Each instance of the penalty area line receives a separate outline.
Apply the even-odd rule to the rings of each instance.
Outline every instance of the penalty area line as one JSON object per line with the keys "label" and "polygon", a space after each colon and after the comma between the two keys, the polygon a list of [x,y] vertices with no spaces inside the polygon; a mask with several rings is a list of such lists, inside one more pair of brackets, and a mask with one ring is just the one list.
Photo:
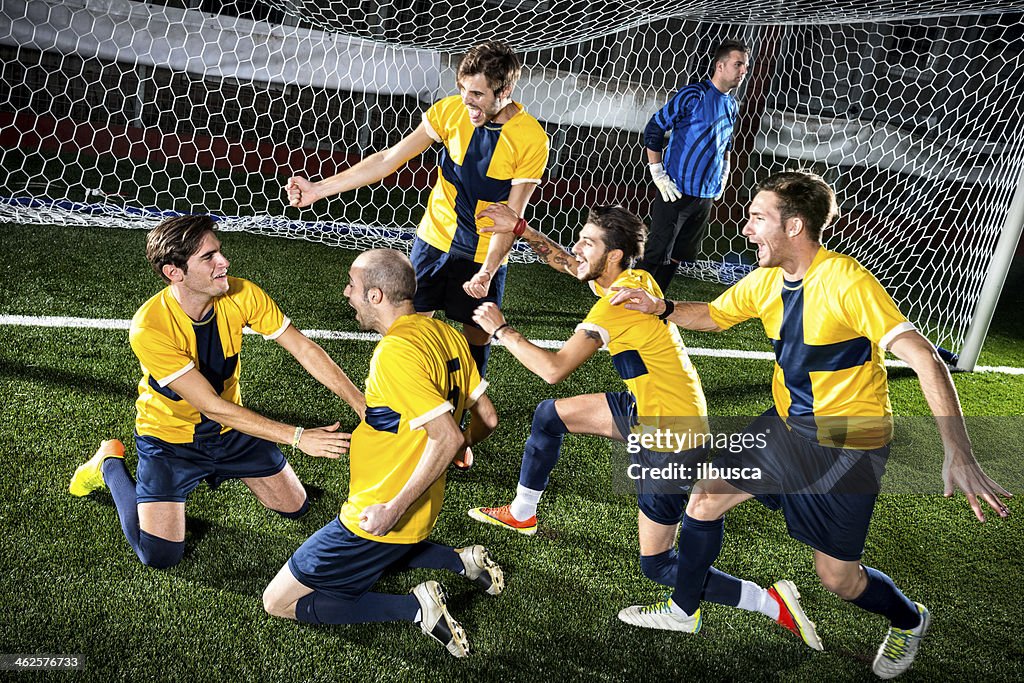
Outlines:
{"label": "penalty area line", "polygon": [[[0,326],[43,327],[118,330],[129,330],[131,320],[51,316],[33,316],[0,314]],[[687,347],[689,356],[773,361],[774,354],[769,352],[692,347]],[[377,333],[311,329],[302,331],[308,338],[317,339],[352,341],[376,341],[381,338]],[[976,366],[973,372],[1024,376],[1024,368],[1001,366]],[[564,342],[555,340],[530,340],[537,346],[549,349],[558,349],[564,347]],[[886,363],[887,367],[909,367],[903,361],[887,359]],[[245,333],[255,334],[246,327]],[[495,340],[494,345],[502,346],[500,342]]]}

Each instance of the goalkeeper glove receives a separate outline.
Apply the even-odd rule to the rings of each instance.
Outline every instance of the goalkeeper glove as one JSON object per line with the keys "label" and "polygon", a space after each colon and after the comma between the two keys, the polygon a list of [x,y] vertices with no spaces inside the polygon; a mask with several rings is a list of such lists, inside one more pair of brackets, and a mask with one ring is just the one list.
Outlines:
{"label": "goalkeeper glove", "polygon": [[679,199],[682,195],[676,186],[674,182],[665,171],[662,163],[654,163],[649,165],[650,172],[654,183],[666,203],[670,203]]}

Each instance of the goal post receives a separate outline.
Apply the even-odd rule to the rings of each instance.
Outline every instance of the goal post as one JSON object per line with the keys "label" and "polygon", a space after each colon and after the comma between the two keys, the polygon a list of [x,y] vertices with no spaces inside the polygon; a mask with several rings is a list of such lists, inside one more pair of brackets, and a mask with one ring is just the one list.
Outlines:
{"label": "goal post", "polygon": [[[851,254],[877,275],[911,319],[936,344],[960,353],[960,367],[973,367],[1019,237],[1024,146],[1024,2],[959,1],[774,3],[760,7],[732,0],[673,4],[656,17],[645,2],[585,0],[451,0],[443,5],[420,0],[236,2],[225,0],[4,0],[0,39],[0,221],[148,228],[168,212],[208,211],[224,218],[223,227],[359,249],[383,245],[408,249],[435,174],[434,153],[428,152],[382,183],[299,210],[285,206],[282,186],[289,175],[328,176],[403,138],[431,103],[455,91],[453,68],[460,54],[483,38],[505,39],[524,57],[524,72],[513,96],[546,127],[551,143],[549,167],[528,208],[531,224],[569,245],[588,205],[620,203],[647,219],[654,190],[648,179],[641,131],[677,88],[708,76],[713,45],[725,38],[741,38],[751,47],[752,69],[741,89],[729,187],[715,206],[699,258],[680,269],[689,276],[729,283],[753,269],[753,253],[740,233],[755,182],[772,172],[797,167],[814,169],[836,188],[843,216],[824,236],[826,246]],[[532,260],[527,250],[516,250],[513,261]]]}

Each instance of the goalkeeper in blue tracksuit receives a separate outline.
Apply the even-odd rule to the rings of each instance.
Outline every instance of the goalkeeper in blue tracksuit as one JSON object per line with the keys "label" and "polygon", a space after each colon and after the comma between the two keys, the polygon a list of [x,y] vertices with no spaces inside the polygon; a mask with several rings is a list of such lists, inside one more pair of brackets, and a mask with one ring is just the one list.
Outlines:
{"label": "goalkeeper in blue tracksuit", "polygon": [[662,290],[666,292],[680,262],[694,261],[706,231],[712,203],[724,190],[729,169],[728,155],[732,145],[732,135],[739,109],[736,100],[730,93],[742,83],[749,66],[748,49],[741,41],[724,41],[715,51],[711,78],[682,87],[651,119],[644,130],[644,141],[652,179],[659,192],[652,203],[649,234],[640,268],[652,274]]}

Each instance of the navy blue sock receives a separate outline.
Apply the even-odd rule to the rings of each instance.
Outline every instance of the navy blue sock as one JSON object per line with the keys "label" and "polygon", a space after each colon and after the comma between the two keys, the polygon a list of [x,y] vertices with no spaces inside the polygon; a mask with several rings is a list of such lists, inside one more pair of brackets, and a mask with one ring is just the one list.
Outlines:
{"label": "navy blue sock", "polygon": [[[720,604],[731,606],[737,606],[740,602],[742,582],[735,577],[711,567],[708,571],[701,599]],[[659,554],[647,556],[641,556],[640,561],[642,572],[648,578],[660,584],[671,587],[675,587],[678,564],[678,554],[676,550],[672,549]]]}
{"label": "navy blue sock", "polygon": [[890,577],[875,569],[865,566],[863,568],[867,577],[867,584],[861,595],[849,602],[867,611],[882,615],[889,619],[893,627],[907,630],[917,627],[920,623],[920,615],[915,604],[906,597],[896,586]]}
{"label": "navy blue sock", "polygon": [[486,377],[486,370],[489,358],[491,346],[489,343],[485,345],[479,345],[469,344],[469,349],[478,369],[481,378]]}
{"label": "navy blue sock", "polygon": [[113,498],[121,524],[124,535],[135,552],[139,554],[139,542],[140,526],[137,505],[136,483],[130,475],[122,458],[106,458],[102,465],[103,478]]}
{"label": "navy blue sock", "polygon": [[167,568],[178,564],[183,556],[185,543],[170,541],[141,531],[137,504],[136,483],[130,475],[122,458],[107,458],[102,465],[103,478],[113,498],[120,520],[123,532],[133,550],[143,564],[156,568]]}
{"label": "navy blue sock", "polygon": [[423,568],[446,569],[458,574],[462,573],[464,569],[463,563],[457,552],[452,547],[425,540],[412,546],[409,553],[390,568],[396,569],[409,568]]}
{"label": "navy blue sock", "polygon": [[721,571],[712,566],[708,570],[703,592],[702,599],[713,603],[735,607],[740,603],[742,588],[742,581],[736,577]]}
{"label": "navy blue sock", "polygon": [[140,560],[144,565],[158,569],[165,569],[177,565],[183,557],[185,545],[184,541],[178,542],[170,541],[150,534],[140,529],[139,547],[135,550]]}
{"label": "navy blue sock", "polygon": [[568,431],[556,410],[554,400],[549,399],[540,403],[535,410],[530,435],[525,445],[519,480],[519,484],[530,489],[541,491],[547,487],[549,476],[560,458],[560,450],[564,436]]}
{"label": "navy blue sock", "polygon": [[301,597],[296,604],[296,619],[301,622],[315,624],[350,624],[395,621],[413,621],[420,608],[419,602],[412,594],[400,595],[385,594],[369,592],[354,600],[344,600],[332,597],[317,591]]}
{"label": "navy blue sock", "polygon": [[309,509],[309,498],[307,496],[302,505],[297,511],[291,512],[284,512],[277,510],[273,510],[282,517],[288,519],[299,519],[307,513]]}
{"label": "navy blue sock", "polygon": [[672,598],[675,604],[691,616],[698,608],[709,570],[721,552],[724,532],[724,518],[710,521],[695,520],[684,513],[679,536],[679,547],[676,583]]}

